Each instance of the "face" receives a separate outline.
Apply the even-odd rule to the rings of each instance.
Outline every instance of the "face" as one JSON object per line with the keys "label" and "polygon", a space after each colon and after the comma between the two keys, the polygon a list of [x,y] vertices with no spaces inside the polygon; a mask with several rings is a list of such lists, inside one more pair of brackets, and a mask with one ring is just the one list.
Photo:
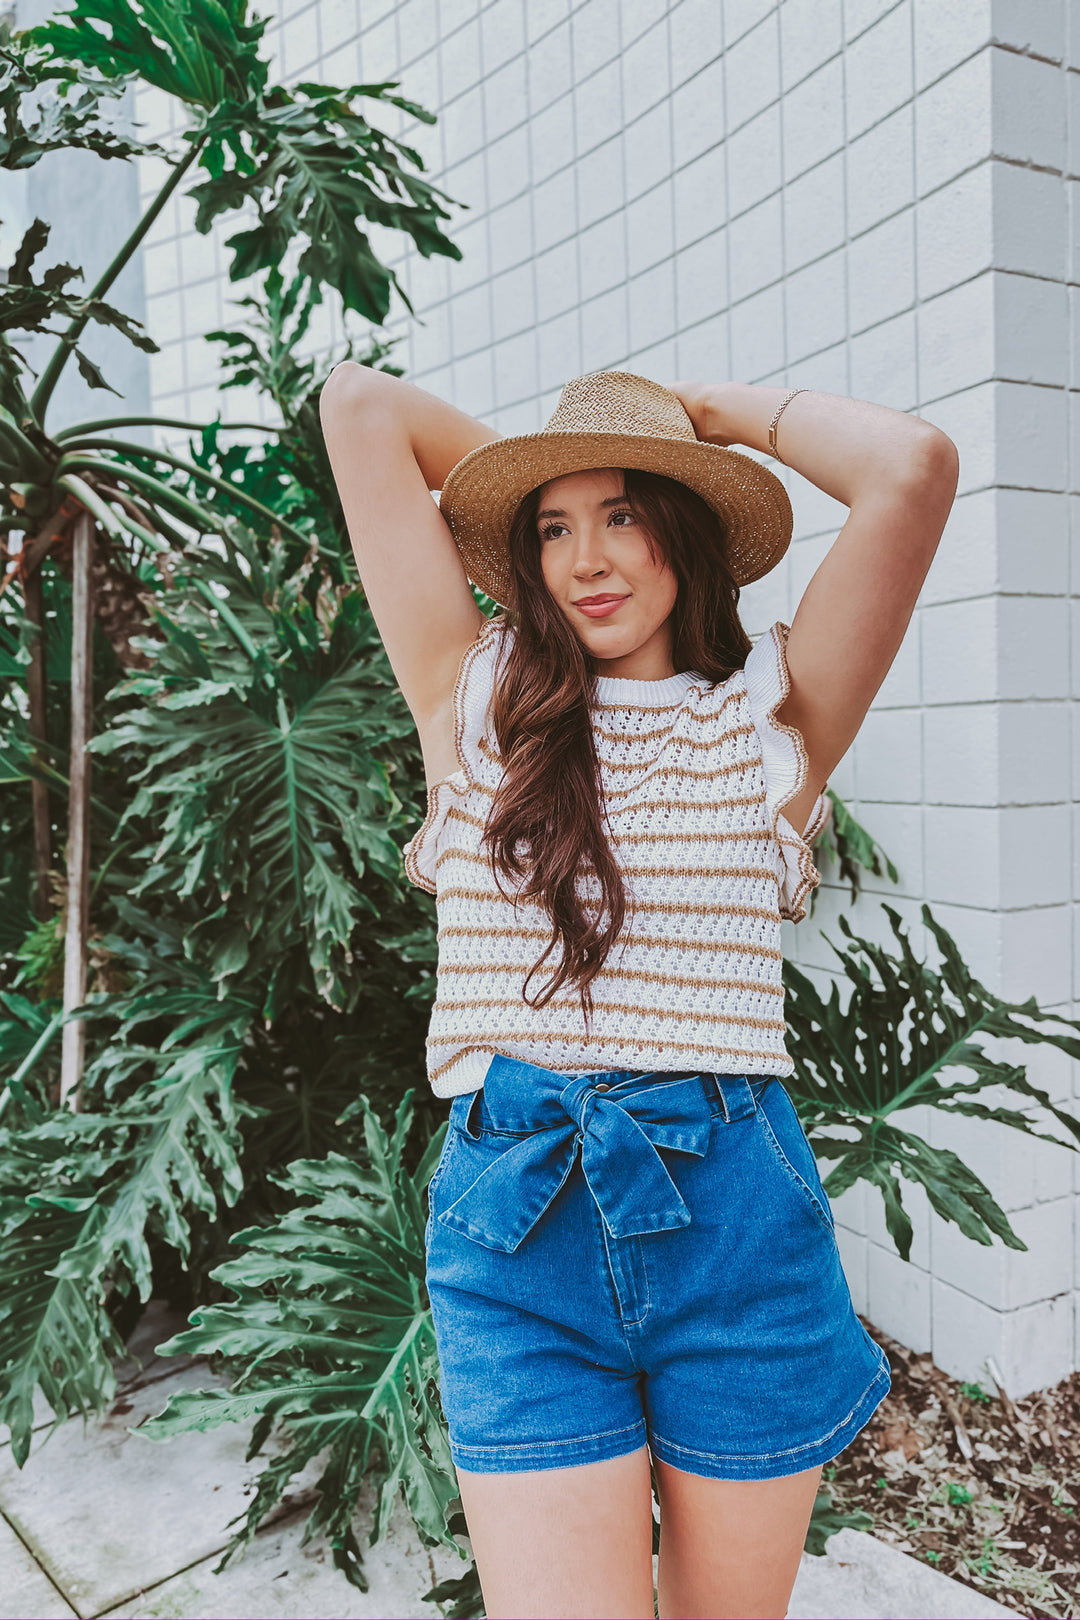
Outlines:
{"label": "face", "polygon": [[604,674],[656,680],[672,673],[670,619],[677,592],[677,580],[667,566],[658,545],[650,549],[648,533],[624,496],[624,478],[620,468],[601,468],[572,473],[546,483],[541,490],[537,520],[542,571],[547,588],[588,652],[605,663]]}

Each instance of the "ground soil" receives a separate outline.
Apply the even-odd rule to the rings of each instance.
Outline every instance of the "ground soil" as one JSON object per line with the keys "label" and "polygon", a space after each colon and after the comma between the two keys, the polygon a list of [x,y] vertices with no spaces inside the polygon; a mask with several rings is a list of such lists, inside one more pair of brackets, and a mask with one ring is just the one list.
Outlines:
{"label": "ground soil", "polygon": [[1014,1401],[988,1378],[985,1385],[957,1382],[935,1366],[928,1355],[917,1355],[867,1324],[868,1329],[887,1352],[892,1368],[893,1388],[869,1424],[825,1474],[838,1509],[870,1514],[872,1534],[1024,1615],[1080,1620],[1080,1372],[1050,1389]]}

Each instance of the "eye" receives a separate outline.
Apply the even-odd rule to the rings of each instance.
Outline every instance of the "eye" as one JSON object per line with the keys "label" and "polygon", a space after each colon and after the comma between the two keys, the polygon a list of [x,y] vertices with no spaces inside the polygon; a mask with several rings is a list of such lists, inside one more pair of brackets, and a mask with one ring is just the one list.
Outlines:
{"label": "eye", "polygon": [[540,531],[541,538],[545,540],[553,537],[553,530],[566,527],[558,522],[553,520],[542,525]]}
{"label": "eye", "polygon": [[617,509],[611,513],[611,522],[616,518],[626,518],[631,524],[634,520],[634,516],[633,512],[627,509]]}

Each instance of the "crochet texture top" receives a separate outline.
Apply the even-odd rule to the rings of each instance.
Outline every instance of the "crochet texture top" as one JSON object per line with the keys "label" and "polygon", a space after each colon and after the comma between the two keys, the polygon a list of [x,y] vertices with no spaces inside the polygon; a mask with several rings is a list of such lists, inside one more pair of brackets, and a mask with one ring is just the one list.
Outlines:
{"label": "crochet texture top", "polygon": [[[611,843],[627,883],[627,922],[592,988],[593,1014],[587,1031],[577,991],[564,987],[543,1009],[533,1009],[521,996],[526,974],[551,937],[547,914],[532,901],[514,905],[497,888],[481,835],[503,771],[486,718],[502,650],[514,632],[497,619],[486,623],[462,660],[454,695],[459,769],[430,788],[427,817],[404,851],[410,881],[436,896],[439,953],[437,984],[427,1046],[429,1079],[436,1096],[448,1097],[480,1087],[493,1052],[566,1073],[613,1069],[789,1075],[795,1066],[786,1049],[780,920],[801,921],[807,894],[821,881],[810,848],[828,820],[830,801],[821,793],[800,836],[781,811],[805,783],[808,762],[800,733],[774,718],[791,687],[785,656],[788,626],[778,621],[752,648],[743,668],[716,686],[689,672],[654,681],[599,676],[594,724]],[[551,958],[529,985],[532,995],[547,982]]]}

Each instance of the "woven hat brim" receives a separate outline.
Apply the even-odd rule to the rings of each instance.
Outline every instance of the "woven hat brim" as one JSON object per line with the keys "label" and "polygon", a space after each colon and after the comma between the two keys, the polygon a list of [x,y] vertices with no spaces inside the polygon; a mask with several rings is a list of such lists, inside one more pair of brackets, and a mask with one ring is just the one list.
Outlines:
{"label": "woven hat brim", "polygon": [[456,541],[468,578],[503,607],[512,593],[507,543],[510,521],[520,501],[532,490],[558,476],[595,467],[629,467],[674,477],[705,499],[724,521],[729,561],[735,581],[740,586],[762,577],[779,562],[790,544],[793,523],[791,505],[784,485],[771,471],[746,455],[708,442],[612,432],[547,431],[504,438],[476,447],[458,462],[447,477],[440,495],[440,509]]}

